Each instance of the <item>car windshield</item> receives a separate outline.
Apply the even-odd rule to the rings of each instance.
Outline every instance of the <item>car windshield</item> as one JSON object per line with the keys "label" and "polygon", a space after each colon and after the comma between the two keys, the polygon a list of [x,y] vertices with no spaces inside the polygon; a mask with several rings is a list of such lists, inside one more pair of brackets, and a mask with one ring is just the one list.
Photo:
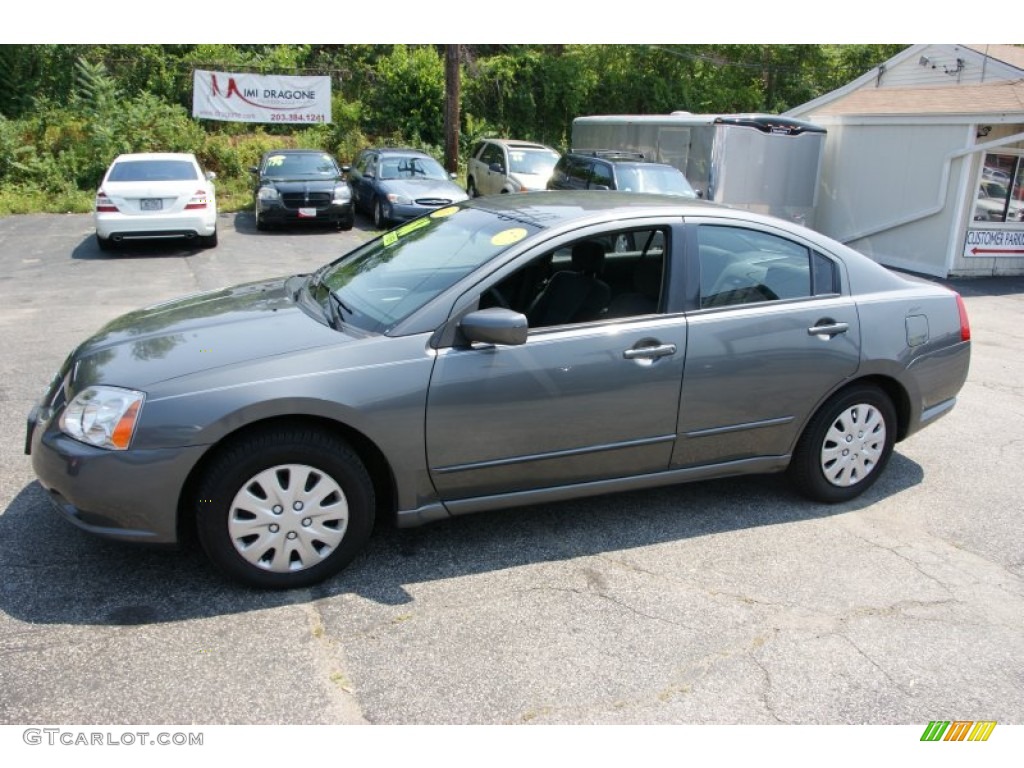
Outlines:
{"label": "car windshield", "polygon": [[187,160],[126,160],[116,162],[108,177],[110,182],[163,181],[184,181],[195,180],[199,178],[195,166]]}
{"label": "car windshield", "polygon": [[382,180],[409,179],[449,180],[448,175],[438,162],[429,157],[411,156],[403,157],[386,157],[381,160],[379,178]]}
{"label": "car windshield", "polygon": [[617,170],[618,178],[618,188],[624,191],[668,194],[691,198],[697,198],[696,193],[683,174],[679,170],[669,166],[648,165],[646,166],[619,166]]}
{"label": "car windshield", "polygon": [[312,288],[314,298],[332,314],[333,310],[325,306],[333,295],[340,309],[341,321],[370,332],[384,333],[483,264],[540,229],[537,225],[488,211],[450,206],[414,220],[353,251],[322,270]]}
{"label": "car windshield", "polygon": [[537,175],[550,176],[559,158],[558,154],[549,150],[522,150],[514,149],[509,151],[511,172],[529,175]]}
{"label": "car windshield", "polygon": [[337,176],[339,172],[336,164],[330,155],[323,153],[282,153],[269,156],[264,165],[264,175],[271,177],[312,177]]}

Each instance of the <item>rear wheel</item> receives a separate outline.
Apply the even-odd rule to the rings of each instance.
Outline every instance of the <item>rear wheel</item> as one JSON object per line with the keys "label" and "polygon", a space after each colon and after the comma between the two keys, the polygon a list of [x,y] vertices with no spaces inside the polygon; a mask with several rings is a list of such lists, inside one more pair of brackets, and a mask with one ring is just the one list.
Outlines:
{"label": "rear wheel", "polygon": [[789,474],[797,489],[810,499],[827,503],[838,503],[857,497],[877,481],[889,460],[894,446],[897,423],[895,409],[890,398],[878,388],[867,384],[844,390],[824,404],[811,420],[799,441],[789,469]]}
{"label": "rear wheel", "polygon": [[207,470],[197,492],[197,529],[201,545],[215,565],[230,578],[261,588],[294,588],[312,585],[340,571],[362,550],[373,528],[374,488],[364,464],[347,443],[327,432],[314,429],[275,428],[246,437],[221,454]]}
{"label": "rear wheel", "polygon": [[476,187],[474,180],[470,178],[467,184],[467,193],[470,198],[475,198],[479,196],[479,193]]}
{"label": "rear wheel", "polygon": [[210,236],[200,236],[199,239],[201,247],[206,248],[212,248],[217,246],[218,242],[218,235],[216,229]]}

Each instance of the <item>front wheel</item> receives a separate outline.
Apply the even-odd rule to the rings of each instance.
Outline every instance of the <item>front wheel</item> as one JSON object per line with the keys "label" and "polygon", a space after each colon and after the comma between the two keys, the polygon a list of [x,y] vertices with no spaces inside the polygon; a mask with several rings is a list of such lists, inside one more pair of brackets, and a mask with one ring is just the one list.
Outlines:
{"label": "front wheel", "polygon": [[312,429],[275,428],[252,435],[232,445],[207,468],[196,497],[197,530],[201,545],[214,564],[230,578],[255,587],[283,589],[310,586],[337,573],[360,553],[373,528],[374,488],[364,464],[348,444],[328,432]]}
{"label": "front wheel", "polygon": [[387,226],[387,220],[382,201],[378,198],[375,202],[373,213],[373,220],[375,228],[379,230],[385,229]]}
{"label": "front wheel", "polygon": [[862,385],[843,391],[824,404],[810,421],[798,443],[789,470],[790,477],[799,492],[813,500],[828,503],[844,502],[859,496],[876,482],[889,460],[894,446],[897,424],[895,409],[890,398],[875,386]]}
{"label": "front wheel", "polygon": [[474,180],[470,178],[467,185],[467,193],[470,198],[475,198],[479,196],[479,193],[476,187]]}

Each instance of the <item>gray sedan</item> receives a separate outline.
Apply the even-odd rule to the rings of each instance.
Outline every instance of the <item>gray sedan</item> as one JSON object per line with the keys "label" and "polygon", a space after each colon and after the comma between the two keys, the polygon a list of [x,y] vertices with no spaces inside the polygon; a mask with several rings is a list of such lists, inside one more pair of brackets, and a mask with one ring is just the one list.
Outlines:
{"label": "gray sedan", "polygon": [[193,525],[211,560],[230,577],[265,588],[308,586],[337,572],[360,552],[380,517],[409,527],[465,513],[734,475],[787,471],[799,493],[824,504],[847,501],[866,491],[881,474],[896,443],[949,412],[968,373],[971,334],[961,297],[942,287],[901,277],[834,241],[786,222],[696,201],[616,192],[542,192],[482,198],[438,209],[376,238],[315,272],[200,294],[130,313],[109,324],[71,353],[29,418],[27,445],[36,473],[61,514],[85,530],[116,539],[171,544]]}

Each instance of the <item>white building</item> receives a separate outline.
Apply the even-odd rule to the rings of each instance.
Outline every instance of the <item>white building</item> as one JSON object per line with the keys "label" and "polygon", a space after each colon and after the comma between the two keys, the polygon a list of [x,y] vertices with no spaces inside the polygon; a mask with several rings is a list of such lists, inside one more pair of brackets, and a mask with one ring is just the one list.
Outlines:
{"label": "white building", "polygon": [[814,227],[887,265],[933,276],[1024,275],[1024,48],[1006,45],[946,45],[914,45],[846,86],[785,113],[828,129]]}

